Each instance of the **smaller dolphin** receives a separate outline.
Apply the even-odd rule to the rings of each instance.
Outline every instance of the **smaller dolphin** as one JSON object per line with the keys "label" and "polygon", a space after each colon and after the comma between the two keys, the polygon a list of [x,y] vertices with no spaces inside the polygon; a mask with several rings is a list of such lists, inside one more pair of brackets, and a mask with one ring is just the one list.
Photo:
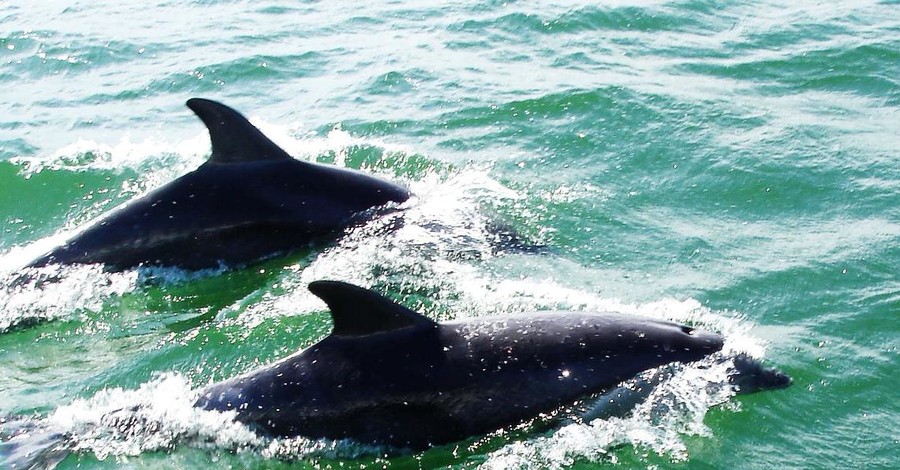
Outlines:
{"label": "smaller dolphin", "polygon": [[541,312],[522,316],[483,318],[437,323],[370,290],[337,281],[315,281],[308,288],[329,306],[334,325],[332,333],[312,346],[276,363],[203,389],[195,406],[208,410],[235,411],[238,420],[271,435],[339,439],[417,449],[452,442],[520,423],[566,406],[579,399],[606,392],[643,371],[674,362],[694,362],[720,350],[724,340],[720,335],[669,322],[635,316],[568,312]]}
{"label": "smaller dolphin", "polygon": [[109,271],[122,270],[142,265],[171,266],[187,269],[213,268],[223,264],[242,264],[307,245],[312,242],[332,237],[365,215],[368,210],[391,203],[403,203],[411,194],[400,186],[356,171],[296,160],[275,144],[238,112],[216,101],[194,98],[186,102],[208,128],[212,145],[211,158],[197,169],[118,208],[52,251],[30,263],[31,268],[52,264],[104,264]]}

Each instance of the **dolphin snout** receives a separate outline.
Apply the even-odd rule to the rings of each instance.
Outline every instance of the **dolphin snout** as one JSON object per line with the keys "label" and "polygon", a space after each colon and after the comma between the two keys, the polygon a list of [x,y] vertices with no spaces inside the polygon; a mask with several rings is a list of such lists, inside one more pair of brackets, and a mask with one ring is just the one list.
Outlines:
{"label": "dolphin snout", "polygon": [[789,387],[793,381],[791,377],[777,369],[764,367],[759,361],[745,354],[740,354],[733,358],[733,367],[729,372],[729,380],[735,387],[738,393],[743,394],[747,394],[767,390],[783,389]]}

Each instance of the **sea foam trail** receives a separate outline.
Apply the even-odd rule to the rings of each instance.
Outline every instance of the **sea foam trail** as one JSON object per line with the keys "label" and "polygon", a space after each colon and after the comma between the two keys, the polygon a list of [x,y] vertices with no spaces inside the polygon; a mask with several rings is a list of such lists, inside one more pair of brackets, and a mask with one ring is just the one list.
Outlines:
{"label": "sea foam trail", "polygon": [[[243,425],[233,422],[233,414],[203,411],[192,406],[197,394],[183,376],[176,374],[164,374],[134,390],[116,388],[106,389],[87,399],[79,399],[57,409],[44,418],[36,419],[24,426],[19,421],[18,430],[5,431],[7,451],[4,456],[8,460],[7,465],[33,465],[43,460],[52,461],[61,451],[78,452],[89,451],[102,460],[110,456],[134,456],[143,452],[173,449],[178,445],[188,445],[236,450],[261,446],[261,439]],[[17,451],[18,446],[32,449],[31,461],[23,461],[23,452]]]}
{"label": "sea foam trail", "polygon": [[120,295],[133,289],[136,283],[137,274],[133,272],[112,274],[103,272],[102,267],[95,265],[71,267],[48,267],[24,271],[25,279],[19,274],[5,276],[6,285],[0,289],[0,333],[18,326],[24,326],[45,321],[71,318],[85,312],[96,312],[102,310],[105,300],[114,295]]}

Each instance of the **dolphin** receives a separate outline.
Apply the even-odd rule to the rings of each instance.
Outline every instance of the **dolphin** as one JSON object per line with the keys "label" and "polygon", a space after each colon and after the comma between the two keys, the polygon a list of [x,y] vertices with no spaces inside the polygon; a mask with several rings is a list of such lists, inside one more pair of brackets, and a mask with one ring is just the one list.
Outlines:
{"label": "dolphin", "polygon": [[400,448],[418,449],[449,443],[527,421],[590,396],[600,394],[646,370],[674,362],[691,363],[721,350],[724,340],[721,335],[666,321],[626,315],[570,312],[541,312],[517,316],[482,318],[437,323],[370,290],[337,281],[315,281],[308,288],[328,305],[334,325],[331,334],[312,346],[268,366],[202,389],[195,406],[208,410],[236,411],[236,419],[268,435],[352,440]]}
{"label": "dolphin", "polygon": [[186,104],[208,128],[212,146],[211,158],[195,170],[116,209],[63,244],[30,263],[31,268],[52,264],[104,264],[107,270],[116,271],[144,265],[177,267],[192,270],[247,263],[333,237],[368,214],[372,208],[406,201],[411,194],[403,187],[357,171],[296,160],[274,143],[237,111],[215,101],[193,97]]}

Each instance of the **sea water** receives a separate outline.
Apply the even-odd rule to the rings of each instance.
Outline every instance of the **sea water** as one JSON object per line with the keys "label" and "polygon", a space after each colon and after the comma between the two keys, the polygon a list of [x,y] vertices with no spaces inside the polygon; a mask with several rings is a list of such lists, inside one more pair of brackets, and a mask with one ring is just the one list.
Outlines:
{"label": "sea water", "polygon": [[[0,277],[0,411],[10,432],[68,436],[71,453],[60,456],[59,468],[350,468],[894,468],[900,463],[898,353],[900,342],[900,10],[896,2],[514,2],[337,2],[239,1],[59,1],[0,1]],[[571,420],[550,428],[518,427],[417,453],[398,453],[353,442],[259,437],[227,415],[191,408],[198,387],[247,371],[312,344],[331,330],[325,306],[304,287],[317,278],[342,280],[373,288],[437,320],[555,309],[632,313],[690,323],[724,333],[727,351],[744,351],[792,375],[795,385],[785,390],[735,397],[723,383],[725,371],[710,364],[681,367],[630,414],[586,423]],[[414,193],[398,230],[385,218],[355,229],[336,243],[241,268],[190,272],[157,268],[108,273],[98,266],[44,268],[58,283],[15,283],[23,265],[112,209],[197,167],[209,154],[208,135],[183,102],[192,96],[215,99],[237,108],[296,158],[358,169],[401,183]],[[542,250],[497,253],[483,226],[498,219]]]}

